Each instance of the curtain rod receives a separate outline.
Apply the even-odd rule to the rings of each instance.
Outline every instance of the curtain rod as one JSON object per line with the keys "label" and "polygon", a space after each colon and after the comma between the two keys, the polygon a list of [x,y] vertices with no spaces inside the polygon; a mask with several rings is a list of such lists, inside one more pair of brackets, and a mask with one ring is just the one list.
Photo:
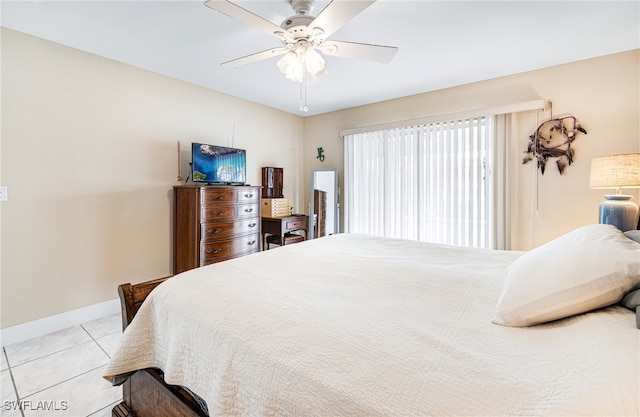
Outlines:
{"label": "curtain rod", "polygon": [[451,120],[458,120],[486,115],[492,115],[512,113],[534,110],[542,110],[546,109],[547,99],[536,99],[528,101],[497,106],[480,108],[457,112],[426,116],[418,118],[396,121],[341,130],[339,132],[339,136],[342,137],[353,134],[377,131],[409,126],[419,125]]}

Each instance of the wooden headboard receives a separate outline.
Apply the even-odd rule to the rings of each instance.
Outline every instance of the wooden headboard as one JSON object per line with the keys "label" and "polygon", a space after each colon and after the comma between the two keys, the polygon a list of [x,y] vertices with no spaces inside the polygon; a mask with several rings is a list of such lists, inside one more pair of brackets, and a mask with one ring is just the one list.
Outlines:
{"label": "wooden headboard", "polygon": [[118,292],[121,304],[122,327],[123,331],[127,327],[150,292],[157,286],[173,276],[164,277],[148,281],[133,285],[129,283],[122,284],[118,286]]}

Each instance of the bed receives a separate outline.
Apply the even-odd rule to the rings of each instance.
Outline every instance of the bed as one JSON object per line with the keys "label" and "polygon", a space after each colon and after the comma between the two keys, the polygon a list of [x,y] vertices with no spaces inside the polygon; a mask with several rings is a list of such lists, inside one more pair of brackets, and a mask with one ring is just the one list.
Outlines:
{"label": "bed", "polygon": [[637,416],[640,412],[640,339],[634,311],[618,303],[640,286],[640,245],[608,225],[591,225],[527,253],[463,248],[360,235],[340,234],[283,247],[184,272],[173,277],[120,287],[125,330],[104,377],[117,385],[124,382],[123,401],[113,409],[113,416],[437,416],[444,415],[467,416]]}

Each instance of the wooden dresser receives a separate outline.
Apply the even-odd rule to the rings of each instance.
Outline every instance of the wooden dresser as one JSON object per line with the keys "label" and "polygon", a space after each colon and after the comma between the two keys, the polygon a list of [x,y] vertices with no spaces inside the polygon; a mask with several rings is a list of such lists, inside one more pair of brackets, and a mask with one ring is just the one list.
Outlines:
{"label": "wooden dresser", "polygon": [[210,186],[187,185],[174,187],[174,274],[205,265],[249,254],[260,250],[260,187],[240,186]]}

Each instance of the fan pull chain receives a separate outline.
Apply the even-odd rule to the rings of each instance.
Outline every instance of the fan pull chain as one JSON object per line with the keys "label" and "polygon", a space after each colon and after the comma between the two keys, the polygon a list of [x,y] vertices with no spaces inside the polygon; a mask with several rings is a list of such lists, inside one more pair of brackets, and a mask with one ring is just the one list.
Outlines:
{"label": "fan pull chain", "polygon": [[306,89],[307,85],[306,78],[307,78],[304,70],[300,72],[302,72],[302,79],[300,83],[300,96],[299,107],[300,111],[307,112],[308,112],[307,101],[306,93],[307,93]]}

